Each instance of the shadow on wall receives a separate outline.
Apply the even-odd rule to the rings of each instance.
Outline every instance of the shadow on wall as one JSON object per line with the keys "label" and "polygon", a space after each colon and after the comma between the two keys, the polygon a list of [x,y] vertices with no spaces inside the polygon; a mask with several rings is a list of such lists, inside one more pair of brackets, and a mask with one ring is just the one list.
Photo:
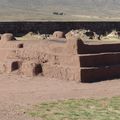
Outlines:
{"label": "shadow on wall", "polygon": [[37,64],[35,67],[35,71],[34,69],[35,75],[37,75],[43,72],[41,64]]}
{"label": "shadow on wall", "polygon": [[78,42],[78,53],[81,54],[89,54],[93,53],[91,54],[98,53],[112,52],[119,52],[120,50],[120,44],[107,44],[93,45],[83,44],[85,43],[82,44]]}

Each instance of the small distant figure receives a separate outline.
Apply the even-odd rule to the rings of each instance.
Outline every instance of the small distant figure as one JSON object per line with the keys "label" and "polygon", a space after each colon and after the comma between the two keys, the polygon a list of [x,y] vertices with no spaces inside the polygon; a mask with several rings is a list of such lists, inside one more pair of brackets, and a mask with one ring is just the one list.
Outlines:
{"label": "small distant figure", "polygon": [[54,15],[64,15],[64,13],[62,12],[53,12]]}

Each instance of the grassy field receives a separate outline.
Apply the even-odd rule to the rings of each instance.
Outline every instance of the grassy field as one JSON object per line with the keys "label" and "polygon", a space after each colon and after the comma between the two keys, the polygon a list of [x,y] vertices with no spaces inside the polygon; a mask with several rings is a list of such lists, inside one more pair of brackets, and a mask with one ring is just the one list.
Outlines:
{"label": "grassy field", "polygon": [[71,100],[59,101],[55,102],[43,103],[39,105],[35,105],[32,109],[27,112],[30,116],[35,117],[39,117],[43,119],[44,120],[120,120],[120,97],[113,97],[115,98],[107,99],[108,98],[96,100],[94,99],[89,99]]}

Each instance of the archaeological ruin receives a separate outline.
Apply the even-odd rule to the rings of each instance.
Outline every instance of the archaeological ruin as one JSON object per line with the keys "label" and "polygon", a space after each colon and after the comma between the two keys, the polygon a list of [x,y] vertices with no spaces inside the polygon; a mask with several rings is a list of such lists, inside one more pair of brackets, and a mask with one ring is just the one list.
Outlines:
{"label": "archaeological ruin", "polygon": [[[110,33],[105,36],[97,34],[96,32],[92,32],[91,30],[81,29],[77,29],[75,30],[71,30],[66,33],[62,31],[56,31],[51,34],[47,35],[36,34],[32,32],[22,37],[20,36],[15,36],[11,33],[2,33],[0,36],[0,73],[3,74],[9,74],[14,73],[20,75],[24,75],[30,77],[38,76],[42,76],[64,80],[72,80],[85,83],[88,82],[93,82],[110,79],[120,78],[120,52],[119,31],[114,30]],[[29,40],[23,40],[27,38]]]}

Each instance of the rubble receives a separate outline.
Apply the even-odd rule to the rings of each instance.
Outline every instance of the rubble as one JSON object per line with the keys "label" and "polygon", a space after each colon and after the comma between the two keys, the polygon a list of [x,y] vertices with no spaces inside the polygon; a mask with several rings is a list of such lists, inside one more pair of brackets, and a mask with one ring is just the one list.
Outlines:
{"label": "rubble", "polygon": [[89,30],[86,30],[81,29],[77,30],[72,30],[65,35],[68,40],[70,37],[74,37],[79,38],[83,40],[99,40],[99,35],[96,34],[96,33]]}
{"label": "rubble", "polygon": [[107,35],[102,37],[103,40],[112,40],[112,41],[116,40],[120,40],[120,32],[115,30],[114,30],[108,34]]}
{"label": "rubble", "polygon": [[20,37],[16,37],[17,40],[43,40],[48,38],[49,36],[49,34],[41,34],[38,32],[39,33],[30,32],[26,34],[25,35]]}

